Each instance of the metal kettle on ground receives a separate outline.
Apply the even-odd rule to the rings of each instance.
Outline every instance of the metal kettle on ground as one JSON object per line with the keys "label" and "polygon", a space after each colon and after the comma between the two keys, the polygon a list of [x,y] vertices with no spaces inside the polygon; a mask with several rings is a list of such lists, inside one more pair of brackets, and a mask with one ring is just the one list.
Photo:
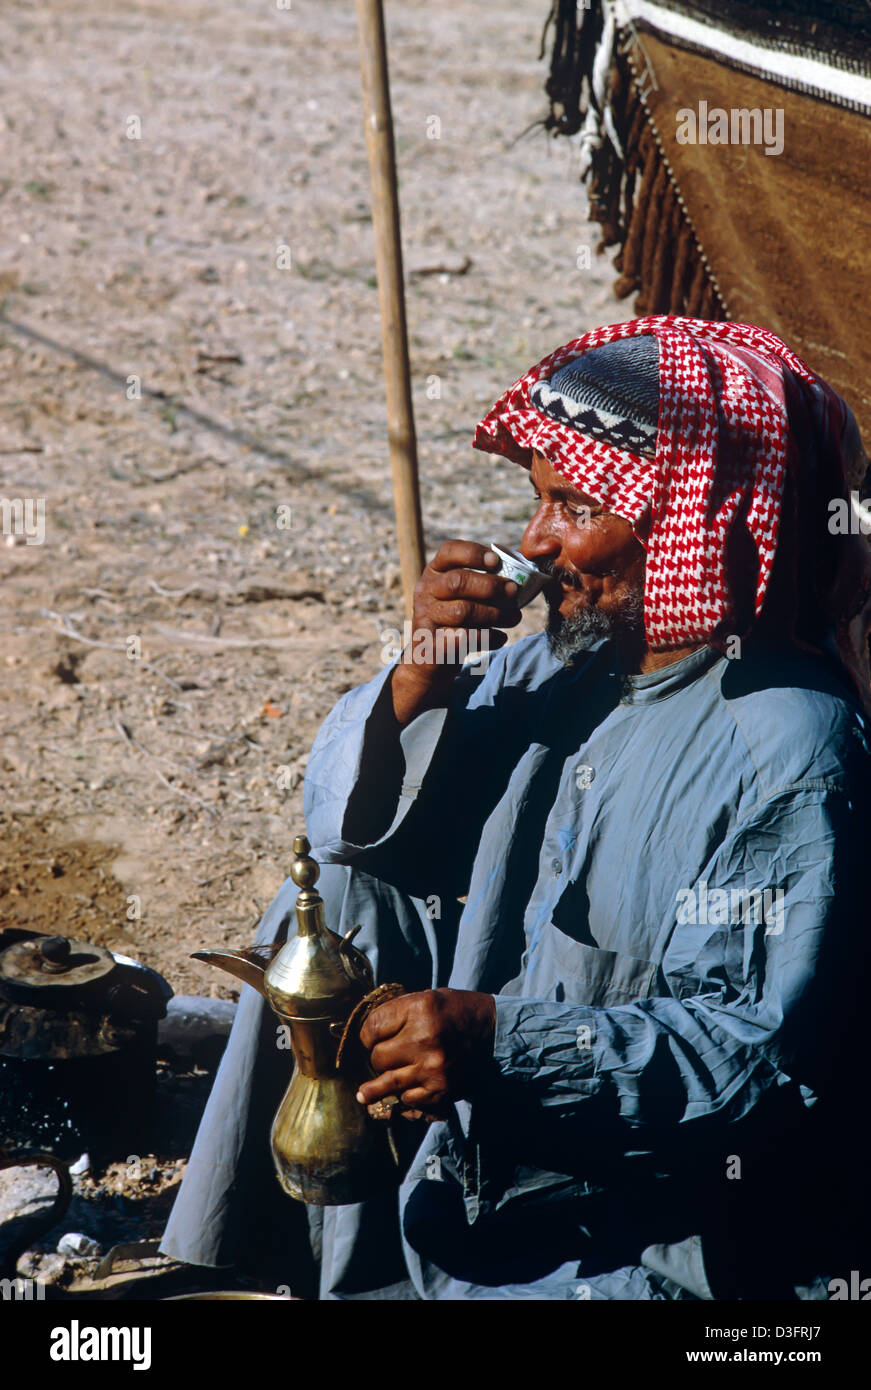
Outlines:
{"label": "metal kettle on ground", "polygon": [[388,1125],[374,1118],[356,1099],[357,1088],[368,1075],[366,1057],[352,1026],[365,1017],[374,987],[373,970],[366,956],[351,943],[358,926],[341,937],[325,924],[323,900],[314,888],[320,871],[304,835],[295,839],[291,877],[301,890],[295,902],[299,933],[280,947],[257,947],[242,951],[218,949],[194,952],[194,958],[222,968],[259,990],[288,1029],[295,1062],[294,1075],[278,1109],[271,1129],[271,1147],[279,1183],[290,1196],[315,1205],[355,1203],[399,1182],[397,1154]]}

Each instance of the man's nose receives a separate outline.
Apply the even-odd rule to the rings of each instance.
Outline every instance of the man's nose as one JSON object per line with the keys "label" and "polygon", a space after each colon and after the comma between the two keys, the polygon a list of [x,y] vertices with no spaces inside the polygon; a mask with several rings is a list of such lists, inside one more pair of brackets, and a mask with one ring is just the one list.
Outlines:
{"label": "man's nose", "polygon": [[551,509],[544,505],[540,505],[525,529],[520,545],[521,553],[529,560],[537,561],[546,558],[556,559],[562,551],[562,542],[551,521]]}

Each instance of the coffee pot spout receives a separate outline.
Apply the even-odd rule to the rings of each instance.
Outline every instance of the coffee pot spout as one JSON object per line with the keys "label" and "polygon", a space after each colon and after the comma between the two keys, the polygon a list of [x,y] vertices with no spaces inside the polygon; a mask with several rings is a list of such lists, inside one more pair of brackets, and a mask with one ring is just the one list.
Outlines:
{"label": "coffee pot spout", "polygon": [[235,976],[265,995],[264,977],[268,966],[280,947],[271,945],[262,947],[256,946],[246,950],[206,949],[192,953],[192,958],[215,966]]}

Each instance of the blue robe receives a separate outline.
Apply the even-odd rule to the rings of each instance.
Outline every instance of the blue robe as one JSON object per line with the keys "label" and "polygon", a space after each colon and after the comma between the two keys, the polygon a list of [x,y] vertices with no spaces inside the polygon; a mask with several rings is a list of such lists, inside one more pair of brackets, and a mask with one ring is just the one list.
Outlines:
{"label": "blue robe", "polygon": [[[425,1132],[396,1199],[310,1213],[309,1238],[319,1264],[321,1297],[522,1298],[819,1297],[853,1252],[862,1179],[855,1137],[859,981],[867,961],[868,739],[859,704],[837,665],[783,645],[729,661],[708,647],[647,676],[620,676],[611,646],[601,646],[571,673],[556,664],[542,635],[520,641],[492,657],[485,675],[458,677],[449,708],[424,712],[399,734],[389,710],[389,669],[340,700],[318,735],[306,771],[306,822],[323,877],[329,922],[341,931],[361,920],[360,943],[375,959],[377,976],[420,989],[442,984],[494,993],[498,1017],[493,1062],[485,1086]],[[253,992],[225,1058],[164,1243],[167,1252],[213,1264],[233,1246],[227,1235],[240,1199],[239,1158],[251,1143],[251,1121],[239,1094],[261,1067],[263,1018]],[[264,919],[259,939],[273,939],[289,918],[295,890],[286,884]]]}

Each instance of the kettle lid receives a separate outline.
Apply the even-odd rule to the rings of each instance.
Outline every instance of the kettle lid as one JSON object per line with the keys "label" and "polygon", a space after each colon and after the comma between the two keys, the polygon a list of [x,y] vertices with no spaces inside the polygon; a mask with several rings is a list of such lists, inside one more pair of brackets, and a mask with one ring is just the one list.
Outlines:
{"label": "kettle lid", "polygon": [[94,1002],[106,992],[110,977],[117,972],[117,964],[111,952],[100,946],[60,936],[39,936],[16,942],[0,952],[0,993],[9,1000],[29,1005],[68,1008],[87,1001]]}

